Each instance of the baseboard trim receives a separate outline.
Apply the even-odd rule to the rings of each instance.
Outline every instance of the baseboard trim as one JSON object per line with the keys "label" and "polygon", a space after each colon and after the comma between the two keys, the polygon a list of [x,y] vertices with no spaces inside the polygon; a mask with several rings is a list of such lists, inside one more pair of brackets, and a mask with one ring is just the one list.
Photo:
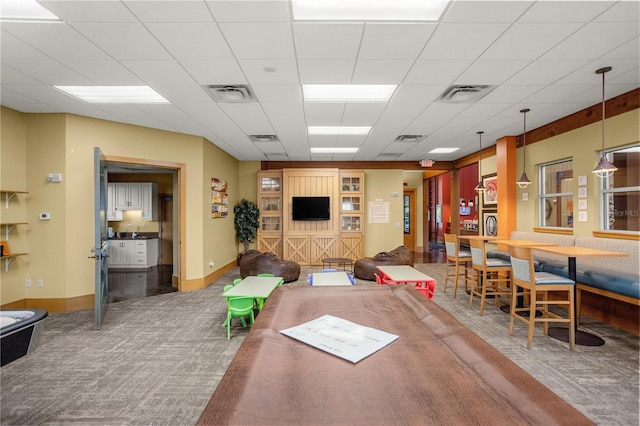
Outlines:
{"label": "baseboard trim", "polygon": [[181,291],[192,291],[202,289],[207,287],[211,284],[216,280],[223,276],[232,270],[237,266],[237,260],[233,260],[233,261],[227,264],[215,271],[201,278],[191,280],[187,280],[181,287]]}
{"label": "baseboard trim", "polygon": [[62,298],[25,299],[9,303],[1,306],[0,309],[42,309],[48,312],[57,313],[62,313],[94,308],[94,294],[79,296],[66,299]]}

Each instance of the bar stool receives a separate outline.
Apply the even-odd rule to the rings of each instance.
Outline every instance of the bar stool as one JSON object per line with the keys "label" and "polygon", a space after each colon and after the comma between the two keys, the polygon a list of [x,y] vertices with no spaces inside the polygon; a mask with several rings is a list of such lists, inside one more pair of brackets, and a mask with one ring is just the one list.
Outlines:
{"label": "bar stool", "polygon": [[[453,292],[453,297],[456,298],[459,275],[461,267],[464,271],[464,277],[465,291],[468,291],[468,284],[471,279],[468,275],[468,269],[470,268],[471,256],[471,251],[460,251],[459,248],[458,236],[455,234],[444,234],[447,259],[447,264],[445,281],[443,290],[446,294],[447,284],[450,278],[453,278],[454,289]],[[451,272],[452,266],[455,272]]]}
{"label": "bar stool", "polygon": [[485,242],[481,240],[470,240],[470,245],[472,260],[472,266],[476,273],[476,278],[471,290],[469,305],[472,305],[474,295],[480,296],[480,315],[482,315],[484,310],[485,301],[487,294],[487,289],[491,287],[491,293],[495,298],[496,302],[496,306],[499,306],[499,298],[501,295],[510,296],[511,292],[509,288],[511,268],[511,263],[505,260],[486,257]]}

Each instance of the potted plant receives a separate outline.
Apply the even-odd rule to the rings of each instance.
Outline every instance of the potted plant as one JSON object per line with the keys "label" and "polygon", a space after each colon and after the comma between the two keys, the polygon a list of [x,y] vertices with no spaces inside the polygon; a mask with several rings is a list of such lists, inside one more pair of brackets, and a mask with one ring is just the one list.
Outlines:
{"label": "potted plant", "polygon": [[256,237],[259,224],[259,220],[260,212],[257,206],[253,202],[243,199],[234,206],[234,225],[236,233],[236,239],[244,244],[244,250],[245,252],[249,250],[249,243]]}

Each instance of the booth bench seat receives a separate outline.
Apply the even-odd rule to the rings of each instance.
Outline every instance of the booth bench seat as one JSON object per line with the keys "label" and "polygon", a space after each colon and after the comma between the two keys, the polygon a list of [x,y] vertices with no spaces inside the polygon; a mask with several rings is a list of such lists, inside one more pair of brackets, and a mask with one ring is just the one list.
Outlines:
{"label": "booth bench seat", "polygon": [[[580,301],[582,292],[589,292],[635,305],[640,307],[640,243],[635,240],[589,237],[577,237],[566,235],[549,234],[521,231],[513,231],[510,239],[527,240],[553,243],[562,246],[576,246],[627,253],[628,257],[578,257],[576,262],[577,268],[578,312],[580,312]],[[534,253],[537,270],[568,277],[568,262],[566,257],[545,253],[538,251]],[[489,251],[487,256],[508,259],[508,252],[500,250]]]}

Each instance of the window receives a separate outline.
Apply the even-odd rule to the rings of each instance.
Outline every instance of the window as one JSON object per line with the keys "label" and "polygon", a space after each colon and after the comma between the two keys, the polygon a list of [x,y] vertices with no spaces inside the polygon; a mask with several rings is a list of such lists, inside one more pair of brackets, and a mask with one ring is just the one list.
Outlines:
{"label": "window", "polygon": [[574,219],[573,198],[573,179],[572,160],[564,160],[545,164],[540,166],[540,227],[572,228]]}
{"label": "window", "polygon": [[601,229],[608,231],[640,231],[640,144],[612,150],[606,153],[607,159],[619,169],[612,176],[601,180],[600,202],[601,222]]}

